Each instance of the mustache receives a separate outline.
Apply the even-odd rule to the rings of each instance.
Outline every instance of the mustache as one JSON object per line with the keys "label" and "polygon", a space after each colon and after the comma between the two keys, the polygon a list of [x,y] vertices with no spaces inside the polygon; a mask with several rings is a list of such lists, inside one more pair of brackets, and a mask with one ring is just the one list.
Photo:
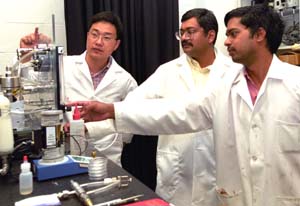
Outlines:
{"label": "mustache", "polygon": [[186,40],[183,40],[181,43],[182,47],[187,46],[193,46],[193,44]]}
{"label": "mustache", "polygon": [[227,47],[227,51],[230,52],[231,51],[235,51],[235,49],[231,47]]}

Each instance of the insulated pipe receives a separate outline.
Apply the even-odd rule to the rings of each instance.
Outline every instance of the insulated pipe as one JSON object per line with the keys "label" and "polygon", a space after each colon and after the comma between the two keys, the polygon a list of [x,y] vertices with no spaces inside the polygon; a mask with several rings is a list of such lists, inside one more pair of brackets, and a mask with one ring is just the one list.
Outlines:
{"label": "insulated pipe", "polygon": [[7,160],[7,156],[2,156],[2,168],[0,170],[0,174],[3,176],[7,174],[9,169],[9,165]]}

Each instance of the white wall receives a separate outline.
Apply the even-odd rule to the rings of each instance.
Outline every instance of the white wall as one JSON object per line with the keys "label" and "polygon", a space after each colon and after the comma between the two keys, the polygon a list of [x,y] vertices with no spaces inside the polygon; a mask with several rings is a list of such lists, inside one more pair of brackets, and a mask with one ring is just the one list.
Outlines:
{"label": "white wall", "polygon": [[46,34],[52,38],[52,14],[56,15],[55,16],[55,31],[56,45],[64,46],[66,49],[66,34],[65,30],[64,7],[64,0],[0,0],[0,26],[1,30],[0,47],[0,74],[4,72],[6,66],[12,66],[13,59],[16,55],[15,51],[19,46],[19,41],[21,37],[27,34],[34,32],[35,27],[39,27],[39,31]]}
{"label": "white wall", "polygon": [[217,38],[216,47],[222,51],[225,55],[228,55],[227,51],[224,45],[225,38],[226,28],[224,24],[224,17],[227,12],[231,10],[240,6],[240,0],[225,0],[227,1],[219,0],[200,0],[202,1],[196,0],[179,0],[179,19],[180,21],[182,15],[187,11],[194,8],[205,8],[211,10],[215,15],[217,19],[219,27],[218,37]]}
{"label": "white wall", "polygon": [[[15,51],[19,46],[19,41],[22,36],[33,32],[35,27],[39,27],[39,31],[52,37],[52,14],[55,14],[55,28],[56,44],[66,47],[66,37],[64,13],[64,0],[0,0],[0,28],[2,28],[0,42],[0,74],[4,72],[6,66],[11,66],[14,58],[16,55]],[[221,0],[179,0],[179,19],[188,10],[195,8],[206,8],[213,11],[219,23],[219,32],[216,47],[220,49],[225,54],[227,54],[226,48],[224,47],[225,33],[226,30],[223,22],[224,16],[228,11],[241,5],[240,0],[230,0],[226,0],[226,4]],[[250,0],[241,0],[242,2]]]}

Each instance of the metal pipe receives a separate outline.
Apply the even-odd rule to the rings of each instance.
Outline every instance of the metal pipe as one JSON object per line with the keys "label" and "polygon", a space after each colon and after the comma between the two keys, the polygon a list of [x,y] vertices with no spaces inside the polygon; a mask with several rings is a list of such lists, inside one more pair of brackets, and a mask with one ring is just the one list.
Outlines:
{"label": "metal pipe", "polygon": [[93,204],[91,200],[86,192],[78,183],[73,180],[71,180],[71,187],[75,190],[76,194],[81,201],[87,206],[93,206]]}
{"label": "metal pipe", "polygon": [[56,42],[55,29],[55,16],[56,15],[52,14],[52,36],[53,44],[57,43]]}
{"label": "metal pipe", "polygon": [[2,156],[2,169],[0,169],[0,174],[3,176],[7,174],[9,169],[9,165],[7,159],[8,158],[5,154],[5,156]]}

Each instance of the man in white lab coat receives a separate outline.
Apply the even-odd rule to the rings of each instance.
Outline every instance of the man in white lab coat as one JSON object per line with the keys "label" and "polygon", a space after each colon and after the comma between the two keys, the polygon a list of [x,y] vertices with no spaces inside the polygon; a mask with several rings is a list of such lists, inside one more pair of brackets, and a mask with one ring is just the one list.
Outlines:
{"label": "man in white lab coat", "polygon": [[[63,74],[61,78],[63,87],[62,91],[66,102],[78,100],[94,100],[108,102],[122,101],[127,95],[131,91],[137,87],[137,83],[133,77],[117,63],[111,55],[118,48],[120,44],[123,31],[122,24],[118,16],[109,11],[96,13],[92,18],[87,35],[86,50],[82,55],[64,56],[63,61]],[[130,142],[132,135],[128,134],[118,134],[102,135],[101,130],[97,125],[86,124],[89,150],[95,148],[119,165],[121,164],[121,154],[123,147],[123,142]],[[47,44],[51,42],[50,38],[42,33],[38,33],[38,28],[36,28],[34,33],[27,35],[20,39],[20,48],[32,48],[39,43]],[[82,141],[81,147],[79,151],[83,152],[86,148],[86,141]],[[72,114],[70,111],[66,116],[68,121],[72,120]]]}
{"label": "man in white lab coat", "polygon": [[174,102],[167,99],[145,100],[133,103],[125,101],[120,103],[108,104],[97,102],[82,102],[83,108],[81,113],[87,121],[96,121],[114,117],[114,128],[107,128],[105,132],[109,133],[114,131],[147,134],[163,133],[168,134],[189,132],[213,128],[216,157],[216,189],[221,205],[235,206],[298,205],[300,198],[300,145],[299,141],[300,117],[300,71],[298,67],[282,62],[274,54],[280,45],[284,27],[283,22],[279,14],[270,8],[260,5],[253,6],[237,8],[227,13],[225,17],[225,23],[227,27],[227,38],[225,42],[230,55],[234,61],[243,64],[240,70],[228,72],[217,87],[211,92],[198,100],[193,97],[187,100],[179,102]]}
{"label": "man in white lab coat", "polygon": [[[63,60],[64,76],[64,87],[65,101],[86,100],[94,100],[108,102],[122,101],[127,95],[131,91],[138,85],[131,75],[121,67],[118,64],[111,55],[120,45],[122,34],[122,25],[118,16],[108,11],[95,14],[92,18],[87,35],[86,50],[83,54],[76,56],[65,56]],[[103,154],[118,164],[121,164],[120,160],[123,147],[123,141],[130,141],[131,135],[114,134],[103,136],[100,130],[93,126],[86,125],[90,146],[93,146]],[[69,121],[72,115],[68,115]],[[85,146],[81,145],[83,151]]]}
{"label": "man in white lab coat", "polygon": [[[223,75],[228,68],[233,64],[231,60],[217,51],[214,47],[218,31],[218,23],[213,13],[206,9],[193,9],[186,12],[182,17],[180,30],[176,33],[177,37],[181,42],[182,48],[185,53],[181,57],[161,65],[149,78],[126,97],[126,100],[135,100],[143,98],[167,98],[175,100],[181,98],[189,92],[195,91],[200,94],[214,86]],[[156,161],[157,167],[157,180],[156,193],[168,201],[178,206],[194,205],[209,206],[216,205],[215,180],[215,159],[212,130],[200,131],[202,132],[177,135],[160,135],[158,140]]]}

